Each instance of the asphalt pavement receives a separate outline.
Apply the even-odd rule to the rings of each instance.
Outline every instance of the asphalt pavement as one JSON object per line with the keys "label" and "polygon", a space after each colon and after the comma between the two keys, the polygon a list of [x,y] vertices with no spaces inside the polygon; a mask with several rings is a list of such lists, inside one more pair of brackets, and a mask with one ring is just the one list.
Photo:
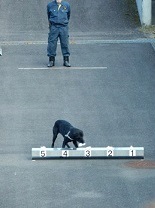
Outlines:
{"label": "asphalt pavement", "polygon": [[[15,0],[13,4],[8,0],[1,0],[0,27],[1,31],[0,40],[3,54],[0,58],[0,118],[1,122],[0,127],[1,138],[0,143],[0,203],[2,208],[30,208],[39,207],[54,208],[59,207],[78,208],[89,207],[96,208],[100,207],[111,208],[155,208],[155,166],[148,163],[154,164],[155,158],[155,130],[154,126],[155,122],[155,52],[152,46],[138,29],[139,25],[132,16],[127,1],[109,0],[84,1],[69,0],[72,10],[70,29],[71,68],[62,67],[62,56],[59,44],[56,59],[56,66],[50,69],[46,67],[48,59],[46,54],[48,27],[46,15],[46,5],[48,1],[21,1]],[[52,138],[52,127],[56,119],[63,119],[67,120],[77,127],[83,130],[87,146],[98,147],[105,147],[109,146],[122,147],[136,146],[145,148],[145,161],[133,160],[43,160],[31,161],[31,148],[43,146],[50,147]],[[55,147],[61,147],[63,137],[59,136]]]}

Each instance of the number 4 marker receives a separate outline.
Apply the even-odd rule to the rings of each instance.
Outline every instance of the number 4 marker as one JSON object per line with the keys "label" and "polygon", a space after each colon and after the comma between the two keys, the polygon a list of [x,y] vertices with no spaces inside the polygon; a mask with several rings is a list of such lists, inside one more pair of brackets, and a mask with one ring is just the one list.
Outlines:
{"label": "number 4 marker", "polygon": [[62,150],[62,157],[69,157],[69,151],[67,150]]}

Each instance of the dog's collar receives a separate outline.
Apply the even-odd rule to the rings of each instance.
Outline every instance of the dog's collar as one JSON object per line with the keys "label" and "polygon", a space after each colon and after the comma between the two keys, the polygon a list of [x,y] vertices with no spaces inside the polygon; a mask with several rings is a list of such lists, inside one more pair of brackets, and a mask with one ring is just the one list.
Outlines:
{"label": "dog's collar", "polygon": [[69,136],[70,132],[70,131],[64,136],[66,137],[72,141],[74,140]]}

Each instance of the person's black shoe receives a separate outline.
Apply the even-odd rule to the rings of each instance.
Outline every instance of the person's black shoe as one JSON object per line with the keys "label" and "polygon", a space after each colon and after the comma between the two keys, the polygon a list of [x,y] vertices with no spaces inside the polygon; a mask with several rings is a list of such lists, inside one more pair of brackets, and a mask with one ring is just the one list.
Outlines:
{"label": "person's black shoe", "polygon": [[50,57],[49,58],[49,62],[47,66],[50,67],[56,66],[55,65],[55,58],[56,57],[52,56]]}
{"label": "person's black shoe", "polygon": [[67,67],[71,67],[70,63],[69,62],[69,56],[64,56],[64,64],[63,65]]}

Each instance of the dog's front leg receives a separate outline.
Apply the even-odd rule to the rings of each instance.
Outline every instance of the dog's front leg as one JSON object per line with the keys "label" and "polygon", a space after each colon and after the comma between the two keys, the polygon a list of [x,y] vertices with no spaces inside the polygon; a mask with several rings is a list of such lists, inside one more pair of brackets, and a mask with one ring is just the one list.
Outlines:
{"label": "dog's front leg", "polygon": [[77,141],[73,141],[74,146],[77,148],[78,148],[78,144]]}
{"label": "dog's front leg", "polygon": [[69,149],[71,147],[68,145],[68,141],[64,140],[62,146],[62,148],[65,148],[66,145]]}
{"label": "dog's front leg", "polygon": [[69,146],[67,142],[66,146],[69,148],[71,147]]}

